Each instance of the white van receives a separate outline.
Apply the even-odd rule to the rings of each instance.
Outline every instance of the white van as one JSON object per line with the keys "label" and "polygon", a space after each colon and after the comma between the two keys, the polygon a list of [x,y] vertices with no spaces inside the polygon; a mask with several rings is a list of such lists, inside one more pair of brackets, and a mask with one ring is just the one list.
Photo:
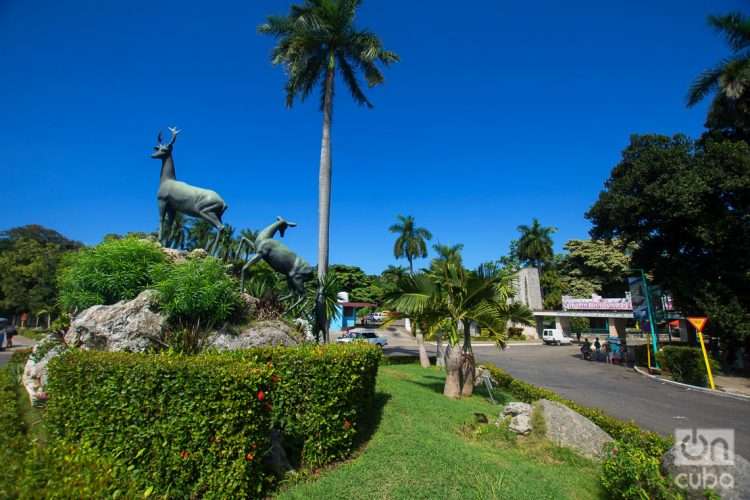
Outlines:
{"label": "white van", "polygon": [[552,345],[569,345],[572,343],[572,339],[564,334],[562,331],[555,329],[543,329],[542,339],[545,344]]}

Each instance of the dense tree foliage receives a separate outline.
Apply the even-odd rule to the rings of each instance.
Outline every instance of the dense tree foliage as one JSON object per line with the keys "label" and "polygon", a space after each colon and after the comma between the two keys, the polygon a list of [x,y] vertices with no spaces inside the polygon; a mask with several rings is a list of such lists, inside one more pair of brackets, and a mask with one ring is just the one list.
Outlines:
{"label": "dense tree foliage", "polygon": [[656,282],[671,291],[679,308],[690,314],[704,313],[713,319],[709,326],[730,340],[750,335],[750,249],[750,147],[744,142],[707,140],[697,143],[684,136],[634,135],[596,202],[586,215],[594,225],[591,235],[597,238],[619,238],[624,244],[635,243],[632,258],[633,266],[652,272]]}
{"label": "dense tree foliage", "polygon": [[23,312],[36,313],[53,310],[57,300],[57,291],[56,274],[62,258],[65,254],[82,247],[80,243],[69,240],[56,231],[37,225],[28,225],[10,229],[0,233],[0,311],[10,315]]}

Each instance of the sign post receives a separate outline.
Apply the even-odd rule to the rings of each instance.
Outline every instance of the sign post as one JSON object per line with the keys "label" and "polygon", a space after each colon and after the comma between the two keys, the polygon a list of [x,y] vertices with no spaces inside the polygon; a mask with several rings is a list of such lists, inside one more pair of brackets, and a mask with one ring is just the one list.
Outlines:
{"label": "sign post", "polygon": [[707,321],[708,317],[688,317],[687,319],[691,324],[692,326],[696,328],[705,364],[710,385],[711,389],[715,391],[715,387],[709,360],[707,354],[703,338],[702,331]]}
{"label": "sign post", "polygon": [[[639,276],[627,278],[631,295],[631,302],[633,309],[634,317],[642,322],[648,319],[652,347],[654,354],[654,368],[660,368],[655,356],[658,351],[657,334],[655,327],[655,320],[648,282],[645,272],[641,269],[631,269],[639,272]],[[649,359],[649,369],[651,368]]]}

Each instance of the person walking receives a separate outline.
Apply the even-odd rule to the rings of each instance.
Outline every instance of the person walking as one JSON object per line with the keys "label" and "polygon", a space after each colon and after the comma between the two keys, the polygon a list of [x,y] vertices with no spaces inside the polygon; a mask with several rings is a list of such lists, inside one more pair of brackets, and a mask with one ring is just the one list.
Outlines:
{"label": "person walking", "polygon": [[8,348],[12,348],[13,346],[13,338],[17,333],[17,331],[14,325],[11,324],[5,327],[6,347]]}
{"label": "person walking", "polygon": [[576,334],[577,339],[577,343],[580,344],[581,340],[581,333],[579,330]]}
{"label": "person walking", "polygon": [[611,359],[612,354],[608,342],[604,342],[602,348],[605,357],[605,361],[608,365],[612,363],[612,357]]}

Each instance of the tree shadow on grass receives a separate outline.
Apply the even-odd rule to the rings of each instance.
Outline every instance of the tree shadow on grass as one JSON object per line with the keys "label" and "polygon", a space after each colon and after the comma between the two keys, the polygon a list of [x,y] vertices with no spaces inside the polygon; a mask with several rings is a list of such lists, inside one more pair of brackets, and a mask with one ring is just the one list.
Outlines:
{"label": "tree shadow on grass", "polygon": [[423,380],[418,381],[412,380],[408,380],[408,382],[417,385],[430,389],[434,392],[443,393],[444,386],[445,382],[445,375],[423,375],[422,378]]}
{"label": "tree shadow on grass", "polygon": [[[409,380],[410,383],[424,387],[434,392],[442,394],[444,389],[445,380],[445,376],[429,375],[421,377],[426,380],[419,381]],[[497,388],[493,388],[493,397],[496,404],[503,405],[512,400],[511,396]],[[474,394],[484,398],[488,401],[491,401],[489,393],[483,383],[474,387]]]}
{"label": "tree shadow on grass", "polygon": [[375,393],[370,411],[365,414],[361,420],[360,427],[354,440],[353,444],[355,449],[362,448],[368,442],[378,429],[380,424],[385,406],[392,396],[384,392],[377,392]]}

